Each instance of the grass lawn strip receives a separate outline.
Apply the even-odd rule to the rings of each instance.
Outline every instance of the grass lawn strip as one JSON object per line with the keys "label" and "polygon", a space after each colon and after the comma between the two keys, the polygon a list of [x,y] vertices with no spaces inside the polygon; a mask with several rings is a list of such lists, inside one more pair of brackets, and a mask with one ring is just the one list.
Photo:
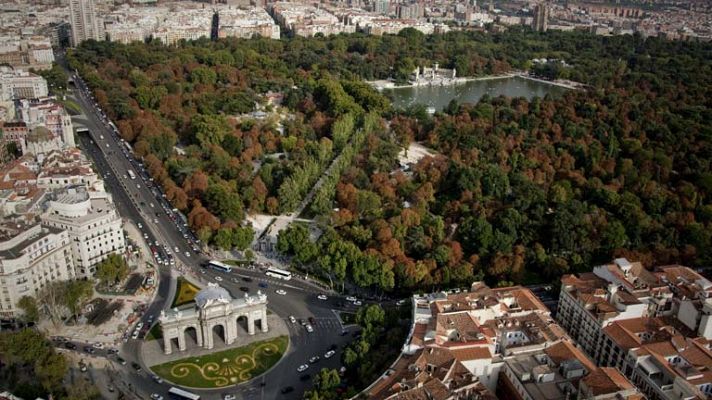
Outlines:
{"label": "grass lawn strip", "polygon": [[288,342],[287,336],[281,336],[268,340],[255,342],[245,346],[197,357],[190,357],[151,367],[152,371],[166,380],[178,385],[195,388],[220,388],[235,385],[253,378],[265,372],[280,360],[287,348]]}
{"label": "grass lawn strip", "polygon": [[177,280],[177,286],[176,295],[171,306],[172,308],[180,306],[189,303],[193,301],[196,295],[201,289],[184,278],[180,276]]}

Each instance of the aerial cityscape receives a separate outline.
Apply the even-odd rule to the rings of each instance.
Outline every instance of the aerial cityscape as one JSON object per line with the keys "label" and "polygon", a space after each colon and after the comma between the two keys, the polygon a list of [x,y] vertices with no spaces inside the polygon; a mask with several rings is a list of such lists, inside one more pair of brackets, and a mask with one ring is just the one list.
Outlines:
{"label": "aerial cityscape", "polygon": [[0,0],[0,400],[188,399],[567,400],[712,400],[712,3],[708,0],[202,0]]}

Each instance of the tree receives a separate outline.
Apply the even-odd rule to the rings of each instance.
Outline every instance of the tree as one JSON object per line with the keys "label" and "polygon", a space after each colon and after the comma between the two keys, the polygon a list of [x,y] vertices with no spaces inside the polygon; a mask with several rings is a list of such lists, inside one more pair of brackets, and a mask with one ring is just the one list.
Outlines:
{"label": "tree", "polygon": [[91,297],[93,293],[91,282],[82,280],[65,281],[66,288],[64,295],[64,305],[74,317],[75,321],[77,320],[82,309],[86,304],[86,303]]}
{"label": "tree", "polygon": [[40,290],[36,298],[38,304],[38,308],[49,317],[52,322],[56,326],[61,322],[66,314],[65,304],[64,300],[66,288],[66,281],[52,281]]}
{"label": "tree", "polygon": [[211,145],[219,145],[230,130],[230,126],[223,115],[218,115],[196,114],[190,121],[191,130],[198,143],[205,148],[207,148]]}
{"label": "tree", "polygon": [[19,299],[17,306],[22,309],[24,314],[23,317],[24,320],[32,322],[37,322],[39,318],[39,311],[37,303],[34,297],[29,296],[25,295]]}
{"label": "tree", "polygon": [[110,286],[118,283],[124,280],[128,275],[129,269],[126,260],[119,254],[112,253],[108,255],[105,260],[98,264],[96,275],[102,286]]}
{"label": "tree", "polygon": [[356,323],[368,330],[371,330],[377,327],[382,326],[385,320],[385,313],[383,309],[380,305],[376,304],[372,304],[364,307],[359,308],[356,315]]}

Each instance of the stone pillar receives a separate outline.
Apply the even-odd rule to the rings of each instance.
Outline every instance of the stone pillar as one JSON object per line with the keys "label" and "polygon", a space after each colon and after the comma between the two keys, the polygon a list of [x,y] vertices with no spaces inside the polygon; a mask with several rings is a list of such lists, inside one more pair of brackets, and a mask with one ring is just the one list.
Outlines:
{"label": "stone pillar", "polygon": [[172,354],[172,345],[170,336],[166,334],[165,333],[163,338],[164,346],[164,352],[167,356],[168,355]]}
{"label": "stone pillar", "polygon": [[187,347],[186,344],[185,334],[186,334],[185,330],[184,330],[179,333],[178,337],[179,351],[185,351]]}
{"label": "stone pillar", "polygon": [[248,330],[248,334],[250,335],[254,335],[255,333],[255,320],[252,314],[253,313],[249,313],[247,318],[248,318],[247,322]]}
{"label": "stone pillar", "polygon": [[198,346],[201,347],[203,346],[203,333],[199,326],[197,326],[196,328],[195,326],[196,334],[196,341]]}
{"label": "stone pillar", "polygon": [[264,333],[268,332],[267,315],[267,311],[264,309],[262,309],[261,329],[263,333]]}
{"label": "stone pillar", "polygon": [[231,318],[227,318],[226,320],[225,318],[225,341],[227,345],[228,345],[232,344],[235,340],[236,336],[236,325],[235,320]]}
{"label": "stone pillar", "polygon": [[206,325],[204,330],[204,336],[205,334],[204,341],[204,346],[202,346],[206,349],[212,349],[213,347],[213,334],[212,327],[207,325]]}

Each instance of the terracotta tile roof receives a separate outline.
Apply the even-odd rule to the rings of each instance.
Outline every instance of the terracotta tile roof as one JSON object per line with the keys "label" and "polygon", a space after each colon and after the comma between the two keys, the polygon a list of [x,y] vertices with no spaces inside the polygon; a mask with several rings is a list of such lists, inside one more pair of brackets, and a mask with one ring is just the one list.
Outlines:
{"label": "terracotta tile roof", "polygon": [[604,394],[613,394],[619,391],[634,389],[634,385],[617,370],[614,368],[603,367],[605,368],[598,368],[592,371],[586,376],[582,380],[595,397]]}
{"label": "terracotta tile roof", "polygon": [[596,367],[590,359],[580,350],[567,340],[562,340],[544,349],[544,351],[549,357],[553,363],[557,365],[564,361],[575,359],[579,361],[588,371],[593,371]]}
{"label": "terracotta tile roof", "polygon": [[457,360],[461,362],[466,361],[472,360],[487,359],[492,359],[492,354],[489,348],[484,346],[482,347],[473,347],[457,349],[450,349],[451,352]]}

